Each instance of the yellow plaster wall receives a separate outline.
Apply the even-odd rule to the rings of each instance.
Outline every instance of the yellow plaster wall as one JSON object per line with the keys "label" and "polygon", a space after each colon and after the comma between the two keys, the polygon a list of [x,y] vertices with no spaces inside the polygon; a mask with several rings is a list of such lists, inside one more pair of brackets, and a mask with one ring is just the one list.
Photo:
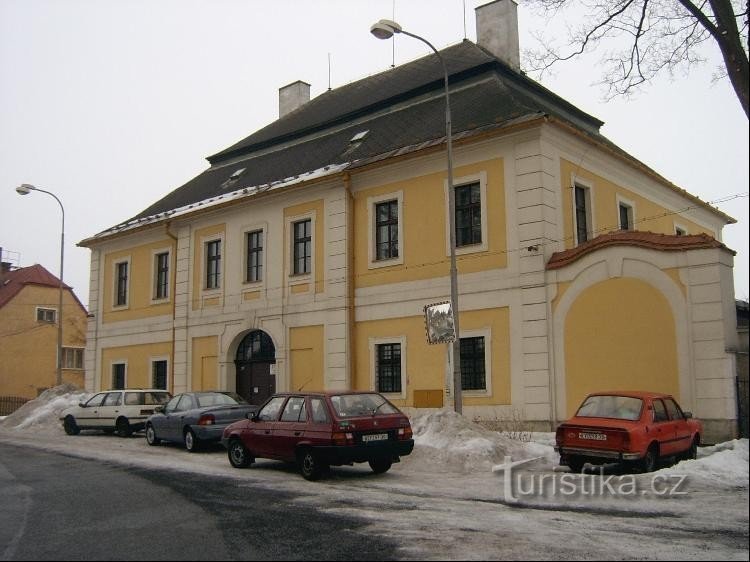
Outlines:
{"label": "yellow plaster wall", "polygon": [[296,391],[301,389],[307,391],[314,391],[325,390],[324,375],[324,353],[325,345],[323,325],[290,328],[289,333],[290,373],[289,377],[290,383],[290,391]]}
{"label": "yellow plaster wall", "polygon": [[197,337],[192,339],[192,347],[191,390],[197,391],[202,390],[221,390],[218,386],[218,338],[215,336],[206,336],[204,337]]}
{"label": "yellow plaster wall", "polygon": [[[313,252],[315,283],[315,293],[322,293],[325,289],[325,281],[324,256],[325,252],[324,239],[325,217],[324,212],[325,208],[323,199],[309,202],[285,208],[284,213],[285,221],[314,212]],[[291,274],[292,254],[291,226],[286,226],[285,231],[284,258],[284,266],[287,280]],[[302,292],[298,286],[293,292]],[[309,289],[309,285],[304,284],[305,290]]]}
{"label": "yellow plaster wall", "polygon": [[[450,265],[446,250],[447,219],[445,181],[445,174],[441,172],[392,183],[354,193],[353,213],[355,256],[355,287],[360,288],[384,284],[427,279],[448,275]],[[495,268],[507,267],[506,219],[503,159],[495,159],[456,168],[453,173],[456,178],[486,172],[487,176],[486,192],[488,251],[457,256],[457,267],[460,273],[470,273]],[[404,264],[372,269],[368,269],[368,198],[403,190],[403,239],[400,243]]]}
{"label": "yellow plaster wall", "polygon": [[[596,231],[593,236],[619,230],[619,220],[617,195],[635,204],[635,230],[646,231],[664,234],[675,234],[675,222],[687,228],[689,234],[706,233],[716,238],[716,233],[697,224],[678,214],[670,214],[663,216],[667,209],[633,192],[625,186],[621,186],[607,180],[574,163],[561,158],[561,186],[566,248],[575,247],[573,232],[573,199],[572,180],[574,176],[583,180],[583,185],[592,185],[592,214]],[[686,201],[685,206],[691,204]]]}
{"label": "yellow plaster wall", "polygon": [[[426,340],[424,317],[419,316],[393,319],[357,322],[354,329],[355,343],[354,372],[352,376],[352,388],[356,390],[371,390],[371,361],[370,339],[406,337],[406,400],[392,400],[399,406],[414,406],[414,390],[431,390],[444,389],[444,381],[447,362],[447,348],[445,344],[429,345]],[[462,332],[486,329],[491,330],[491,386],[492,394],[488,396],[472,396],[466,391],[463,401],[465,405],[486,405],[509,404],[511,400],[509,310],[505,308],[460,312],[460,323]]]}
{"label": "yellow plaster wall", "polygon": [[[161,302],[157,304],[152,304],[155,286],[154,251],[168,250],[170,254],[169,291],[170,299],[174,292],[175,258],[175,247],[174,242],[170,237],[165,239],[106,254],[104,258],[103,313],[102,323],[106,323],[144,318],[162,315],[171,314],[172,306],[171,302]],[[128,306],[124,308],[115,308],[115,264],[128,258],[130,262],[129,271]]]}
{"label": "yellow plaster wall", "polygon": [[206,299],[205,303],[202,295],[205,288],[205,243],[221,237],[222,241],[221,248],[221,267],[220,288],[216,290],[211,290],[209,294],[214,295],[217,291],[223,294],[226,284],[225,274],[226,268],[226,260],[228,259],[227,244],[225,233],[226,229],[226,225],[222,223],[199,229],[194,232],[193,237],[193,257],[192,310],[201,309],[204,306],[217,306],[216,298]]}
{"label": "yellow plaster wall", "polygon": [[[97,381],[95,391],[112,389],[112,364],[126,362],[126,388],[152,388],[153,384],[152,375],[152,360],[169,358],[172,350],[171,342],[155,343],[105,348],[101,352],[101,380]],[[172,374],[170,360],[168,378],[168,389],[171,389]]]}
{"label": "yellow plaster wall", "polygon": [[601,282],[585,290],[572,305],[565,320],[565,378],[568,416],[573,415],[585,396],[593,391],[620,390],[641,390],[670,393],[679,396],[679,380],[675,320],[666,298],[655,288],[640,280],[629,278],[617,278]]}
{"label": "yellow plaster wall", "polygon": [[[59,288],[27,285],[11,300],[0,309],[0,396],[18,396],[35,399],[41,390],[55,386],[57,378],[57,324],[37,322],[36,307],[48,308],[57,310],[59,305]],[[68,290],[63,292],[63,347],[84,348],[86,343],[86,313]],[[62,382],[72,384],[80,388],[84,388],[84,370],[62,369]]]}

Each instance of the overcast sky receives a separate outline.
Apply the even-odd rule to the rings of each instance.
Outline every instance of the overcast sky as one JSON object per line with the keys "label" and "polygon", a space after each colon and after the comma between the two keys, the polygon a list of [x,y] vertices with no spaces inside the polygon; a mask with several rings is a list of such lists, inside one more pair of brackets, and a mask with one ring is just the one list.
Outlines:
{"label": "overcast sky", "polygon": [[[36,192],[21,198],[14,188],[24,182],[56,193],[66,209],[65,279],[85,305],[88,301],[89,252],[75,243],[129,218],[207,168],[205,157],[229,146],[278,117],[278,88],[299,79],[310,83],[313,97],[328,89],[329,53],[333,88],[388,68],[392,60],[392,42],[373,39],[368,27],[378,19],[394,17],[394,0],[0,0],[0,241],[3,257],[22,267],[40,263],[57,276],[59,272],[60,211],[52,197]],[[748,298],[748,122],[728,82],[711,83],[720,58],[711,44],[704,53],[711,61],[686,77],[659,80],[634,99],[604,102],[597,81],[596,57],[569,63],[542,83],[583,110],[604,121],[603,134],[669,180],[710,203],[739,193],[746,195],[715,205],[739,221],[724,229],[724,242],[739,253],[735,259],[735,291],[737,298]],[[464,38],[464,5],[467,37],[476,40],[474,8],[486,0],[395,0],[395,19],[407,29],[428,39],[440,49]],[[551,37],[561,34],[520,2],[521,49],[535,46],[530,31],[543,30]],[[429,53],[425,45],[406,36],[395,42],[396,65]]]}

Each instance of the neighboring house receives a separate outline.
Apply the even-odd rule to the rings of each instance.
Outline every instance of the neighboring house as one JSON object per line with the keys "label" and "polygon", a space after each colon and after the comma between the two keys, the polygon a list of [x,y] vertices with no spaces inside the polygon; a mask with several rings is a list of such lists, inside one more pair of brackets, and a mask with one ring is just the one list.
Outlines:
{"label": "neighboring house", "polygon": [[750,318],[749,309],[749,304],[747,300],[736,300],[735,304],[736,308],[737,326],[736,370],[738,429],[738,437],[750,437],[750,375],[748,353],[750,348],[749,335]]}
{"label": "neighboring house", "polygon": [[[57,377],[58,313],[59,305],[59,279],[40,265],[11,269],[8,263],[3,262],[0,272],[0,397],[14,397],[35,398],[44,390],[56,385]],[[70,287],[64,284],[63,301],[63,383],[70,383],[80,388],[84,388],[84,352],[86,344],[87,312]]]}
{"label": "neighboring house", "polygon": [[[448,346],[426,344],[423,306],[449,299],[448,197],[446,168],[443,71],[436,56],[430,55],[309,99],[309,85],[299,81],[280,90],[280,119],[208,159],[211,167],[131,219],[80,242],[92,251],[86,382],[89,391],[116,386],[161,386],[174,392],[215,388],[235,390],[258,403],[275,390],[376,389],[403,407],[438,407],[452,403],[446,383],[451,373]],[[670,392],[707,423],[711,436],[733,436],[735,429],[734,356],[727,352],[736,338],[732,270],[734,253],[721,243],[722,228],[735,220],[676,186],[599,134],[601,123],[519,72],[517,39],[504,45],[494,40],[517,29],[515,2],[501,0],[477,8],[478,44],[466,41],[440,51],[450,74],[464,410],[466,416],[490,418],[521,416],[542,430],[571,415],[587,391],[627,388]]]}

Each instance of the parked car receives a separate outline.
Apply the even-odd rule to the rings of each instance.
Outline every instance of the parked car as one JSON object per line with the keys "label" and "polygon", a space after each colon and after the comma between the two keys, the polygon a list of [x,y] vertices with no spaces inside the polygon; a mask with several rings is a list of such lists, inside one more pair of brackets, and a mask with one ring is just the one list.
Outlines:
{"label": "parked car", "polygon": [[204,391],[202,392],[188,392],[176,395],[167,404],[156,409],[146,422],[145,429],[146,442],[150,445],[158,445],[162,440],[183,443],[188,452],[194,452],[206,443],[219,441],[226,426],[244,418],[248,414],[253,414],[258,410],[258,406],[248,404],[243,398],[233,392],[215,391]]}
{"label": "parked car", "polygon": [[372,392],[346,392],[342,393],[283,393],[272,396],[254,416],[230,425],[224,431],[221,442],[227,449],[230,464],[236,468],[249,467],[258,457],[297,463],[303,477],[309,480],[318,480],[331,464],[337,466],[368,462],[374,473],[384,473],[403,456],[412,453],[414,443],[409,419],[382,395]]}
{"label": "parked car", "polygon": [[154,413],[156,407],[165,403],[171,398],[171,393],[158,389],[125,389],[123,390],[111,390],[98,393],[87,400],[63,411],[60,417],[65,431],[68,435],[77,435],[83,429],[98,429],[110,433],[116,432],[120,437],[128,437],[135,431],[143,430],[147,417]]}
{"label": "parked car", "polygon": [[669,395],[649,392],[617,392],[592,393],[583,402],[574,417],[559,426],[556,432],[556,450],[560,455],[560,464],[568,466],[573,472],[580,472],[585,464],[626,463],[645,472],[654,471],[661,459],[674,457],[681,459],[694,459],[701,441],[702,423],[689,412],[684,412],[673,397]]}

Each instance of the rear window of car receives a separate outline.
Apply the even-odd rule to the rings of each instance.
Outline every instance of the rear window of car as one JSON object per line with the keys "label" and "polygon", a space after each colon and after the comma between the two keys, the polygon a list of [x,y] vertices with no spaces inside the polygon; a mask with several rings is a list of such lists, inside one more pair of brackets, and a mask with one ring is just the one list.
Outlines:
{"label": "rear window of car", "polygon": [[227,393],[215,392],[213,393],[197,394],[196,397],[198,403],[198,407],[206,407],[228,405],[246,404],[246,401],[238,395],[233,393]]}
{"label": "rear window of car", "polygon": [[170,398],[170,394],[165,392],[126,392],[124,401],[125,405],[161,405],[166,403]]}
{"label": "rear window of car", "polygon": [[398,410],[380,394],[372,393],[365,394],[355,394],[335,395],[331,397],[331,402],[338,417],[352,417],[368,415],[382,415],[398,413]]}
{"label": "rear window of car", "polygon": [[641,399],[627,396],[605,395],[598,396],[589,396],[580,407],[576,415],[580,417],[604,418],[628,420],[633,421],[640,419],[643,402]]}

